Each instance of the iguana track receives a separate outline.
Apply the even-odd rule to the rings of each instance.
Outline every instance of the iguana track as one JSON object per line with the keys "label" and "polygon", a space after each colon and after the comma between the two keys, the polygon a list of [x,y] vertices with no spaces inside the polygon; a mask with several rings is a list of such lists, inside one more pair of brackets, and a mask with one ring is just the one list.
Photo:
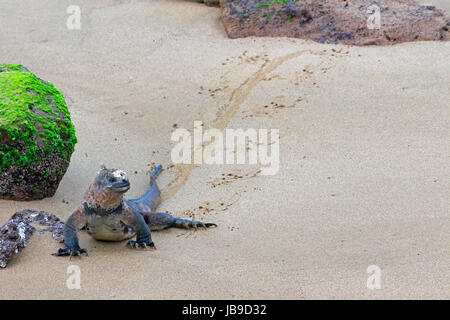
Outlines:
{"label": "iguana track", "polygon": [[[220,130],[220,131],[224,130],[232,118],[246,99],[254,87],[269,74],[282,64],[288,61],[308,53],[312,55],[327,55],[324,51],[305,49],[266,62],[260,67],[258,71],[248,78],[237,88],[233,91],[230,98],[232,102],[230,107],[225,111],[223,115],[214,120],[212,127]],[[170,183],[171,186],[164,191],[161,196],[162,200],[167,200],[176,194],[185,184],[188,180],[193,170],[197,166],[194,164],[180,164],[175,166],[179,173]],[[204,146],[204,152],[210,152],[210,148],[214,148],[214,143],[212,142]]]}

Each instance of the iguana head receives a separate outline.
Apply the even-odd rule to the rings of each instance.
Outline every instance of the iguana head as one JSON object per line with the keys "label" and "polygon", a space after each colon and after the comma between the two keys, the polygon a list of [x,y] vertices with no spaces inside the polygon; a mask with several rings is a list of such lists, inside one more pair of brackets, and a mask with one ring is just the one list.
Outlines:
{"label": "iguana head", "polygon": [[124,171],[116,169],[109,169],[102,165],[100,171],[98,172],[94,182],[97,186],[101,186],[101,188],[110,192],[117,193],[123,193],[127,192],[130,188],[130,183],[126,174]]}
{"label": "iguana head", "polygon": [[130,183],[126,174],[124,171],[116,169],[109,169],[102,165],[93,182],[89,187],[85,195],[85,199],[91,207],[106,210],[111,210],[117,208],[120,204],[124,195],[130,188]]}

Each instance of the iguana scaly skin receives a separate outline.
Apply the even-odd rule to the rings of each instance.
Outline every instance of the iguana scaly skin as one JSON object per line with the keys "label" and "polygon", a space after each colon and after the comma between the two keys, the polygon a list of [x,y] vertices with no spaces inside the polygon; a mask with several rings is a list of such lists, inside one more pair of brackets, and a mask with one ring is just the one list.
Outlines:
{"label": "iguana scaly skin", "polygon": [[79,256],[83,253],[87,254],[87,250],[80,248],[77,233],[80,229],[85,229],[89,235],[98,240],[111,241],[120,241],[129,239],[136,235],[136,241],[130,240],[127,244],[135,248],[155,247],[151,237],[151,231],[164,229],[172,227],[185,228],[192,228],[217,226],[213,223],[206,223],[177,218],[165,213],[153,212],[157,205],[160,195],[160,191],[156,183],[156,179],[163,167],[159,165],[151,174],[150,181],[151,187],[141,198],[129,200],[123,197],[130,187],[130,183],[124,171],[114,169],[101,168],[93,182],[85,193],[83,201],[76,211],[69,217],[64,226],[64,241],[66,248],[60,248],[55,255],[60,256]]}

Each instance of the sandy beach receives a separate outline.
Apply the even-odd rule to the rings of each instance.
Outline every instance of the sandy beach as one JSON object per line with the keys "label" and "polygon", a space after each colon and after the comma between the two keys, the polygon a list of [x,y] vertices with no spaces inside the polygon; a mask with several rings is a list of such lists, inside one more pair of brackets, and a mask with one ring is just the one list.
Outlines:
{"label": "sandy beach", "polygon": [[[54,197],[35,202],[0,201],[0,226],[15,212],[26,208],[48,211],[65,220],[77,206],[102,163],[128,172],[132,186],[126,197],[139,197],[148,187],[150,168],[161,163],[165,169],[158,180],[164,196],[159,209],[177,216],[216,223],[220,226],[204,231],[173,229],[152,233],[157,250],[131,250],[124,243],[97,242],[82,231],[79,242],[90,254],[80,260],[50,256],[61,246],[47,234],[35,234],[27,247],[0,271],[0,299],[450,299],[449,181],[450,119],[450,42],[417,42],[385,47],[361,47],[319,44],[312,41],[287,38],[262,38],[228,39],[220,20],[220,9],[181,0],[77,0],[81,10],[81,30],[70,30],[66,27],[68,0],[2,0],[0,4],[0,63],[21,63],[41,78],[52,82],[65,96],[79,140],[69,168]],[[280,167],[275,175],[257,175],[260,165],[178,165],[171,162],[171,135],[175,128],[193,129],[194,121],[202,121],[207,128],[280,129]],[[79,265],[81,272],[81,290],[69,290],[66,285],[68,266]],[[375,265],[381,269],[381,289],[371,290],[367,288],[368,266]],[[427,1],[450,13],[449,0]]]}

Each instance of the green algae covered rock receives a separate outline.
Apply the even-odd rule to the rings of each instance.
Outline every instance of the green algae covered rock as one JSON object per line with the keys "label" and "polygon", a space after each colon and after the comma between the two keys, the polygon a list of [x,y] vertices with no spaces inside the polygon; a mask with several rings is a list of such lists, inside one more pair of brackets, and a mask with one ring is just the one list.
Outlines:
{"label": "green algae covered rock", "polygon": [[53,196],[69,164],[76,142],[75,129],[70,118],[70,114],[62,94],[52,84],[37,77],[22,65],[0,64],[0,198],[16,200],[34,200]]}

